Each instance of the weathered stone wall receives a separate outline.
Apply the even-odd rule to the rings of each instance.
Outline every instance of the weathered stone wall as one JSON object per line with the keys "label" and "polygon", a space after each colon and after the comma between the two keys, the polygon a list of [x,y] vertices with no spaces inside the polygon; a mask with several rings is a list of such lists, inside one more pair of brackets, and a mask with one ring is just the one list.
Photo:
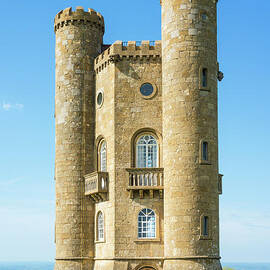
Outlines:
{"label": "weathered stone wall", "polygon": [[[139,265],[153,265],[161,269],[163,253],[163,199],[156,193],[152,200],[146,193],[144,199],[140,199],[137,193],[132,200],[127,189],[129,178],[126,168],[134,167],[132,143],[136,132],[147,129],[157,134],[160,145],[160,155],[162,155],[162,104],[160,42],[150,45],[149,41],[144,41],[140,46],[136,46],[134,42],[123,43],[119,40],[95,59],[96,83],[96,95],[101,91],[104,95],[104,100],[102,106],[96,106],[96,149],[101,138],[105,139],[107,143],[107,166],[109,174],[109,186],[108,201],[96,204],[96,214],[101,210],[105,215],[105,241],[101,243],[96,243],[95,270],[112,269],[134,269]],[[154,241],[138,241],[137,234],[137,216],[140,210],[146,207],[153,209],[158,217],[158,239]],[[139,91],[141,84],[148,82],[154,85],[156,93],[151,99],[145,99]],[[148,260],[153,257],[157,259]],[[137,258],[145,258],[143,260]]]}
{"label": "weathered stone wall", "polygon": [[[128,42],[127,48],[123,48],[121,42],[117,42],[114,47],[113,54],[119,54],[119,59],[116,58],[115,69],[115,158],[116,172],[115,177],[116,181],[115,196],[116,199],[115,204],[116,217],[115,224],[115,256],[118,258],[136,258],[163,257],[163,199],[160,199],[157,193],[152,200],[146,192],[145,197],[141,200],[136,192],[134,198],[130,198],[127,189],[129,181],[129,175],[125,169],[135,166],[134,162],[135,152],[133,147],[135,143],[134,138],[134,134],[139,131],[145,132],[149,129],[155,132],[160,145],[160,154],[162,154],[162,100],[161,77],[161,49],[159,41],[151,49],[148,42],[142,42],[141,46],[135,47],[135,42]],[[159,235],[157,241],[138,241],[137,231],[138,213],[144,208],[150,208],[154,210],[159,218]],[[140,94],[140,88],[143,83],[150,83],[156,87],[156,93],[154,97],[147,99]],[[162,166],[162,160],[159,165]]]}
{"label": "weathered stone wall", "polygon": [[[162,2],[162,47],[163,91],[163,131],[164,145],[163,152],[165,188],[164,208],[165,238],[164,249],[165,255],[164,270],[189,269],[220,269],[219,256],[219,218],[217,180],[218,182],[218,149],[217,126],[217,60],[216,37],[216,0],[167,0]],[[210,161],[206,164],[201,162],[200,142],[205,139],[209,144],[209,151]],[[210,233],[209,237],[202,237],[200,229],[201,225],[201,219],[203,215],[209,216],[211,221],[209,225]],[[201,87],[201,68],[208,68],[208,87]]]}
{"label": "weathered stone wall", "polygon": [[[95,211],[96,215],[100,211],[104,212],[105,224],[105,238],[104,242],[96,242],[95,247],[95,256],[96,260],[95,265],[95,270],[100,268],[103,263],[101,259],[114,258],[115,228],[114,226],[115,222],[115,135],[114,131],[115,105],[114,91],[115,79],[115,70],[114,65],[110,64],[106,69],[96,74],[96,98],[99,93],[103,93],[103,101],[100,107],[96,103],[96,149],[99,149],[99,144],[102,139],[106,140],[107,150],[107,171],[109,174],[109,190],[106,202],[97,203]],[[98,168],[97,164],[96,162],[97,170]]]}
{"label": "weathered stone wall", "polygon": [[100,52],[104,28],[103,17],[92,10],[86,12],[80,7],[72,13],[71,7],[58,13],[55,19],[56,45],[56,95],[55,99],[56,143],[56,254],[55,270],[74,270],[91,269],[94,255],[94,207],[89,198],[84,197],[84,175],[93,171],[94,167],[95,113],[94,97],[95,93],[94,72],[94,59]]}
{"label": "weathered stone wall", "polygon": [[[218,151],[217,124],[217,71],[216,26],[216,0],[165,0],[162,7],[162,53],[160,41],[154,42],[144,41],[140,44],[134,41],[125,42],[117,41],[105,51],[101,52],[104,29],[104,20],[100,14],[90,9],[87,13],[80,7],[74,12],[69,8],[58,13],[55,19],[56,45],[56,201],[56,270],[138,270],[147,266],[151,269],[181,270],[220,270],[219,253]],[[152,193],[127,190],[129,183],[129,174],[126,168],[133,168],[135,164],[135,151],[134,146],[138,135],[143,132],[155,134],[159,144],[159,167],[164,168],[164,200],[161,189]],[[101,139],[105,139],[107,146],[107,171],[109,175],[109,189],[106,200],[94,204],[84,193],[84,175],[99,170],[97,150]],[[157,239],[140,240],[137,235],[137,219],[139,211],[145,208],[152,208],[157,216]],[[96,216],[99,211],[103,212],[105,220],[105,238],[103,242],[96,241]],[[149,98],[142,96],[140,86],[144,83],[151,83],[154,87],[155,93]],[[209,216],[209,235],[206,237],[201,234],[202,226],[201,221],[203,216]],[[201,143],[207,140],[209,147],[209,161],[202,161]],[[202,68],[207,68],[208,86],[202,86]],[[97,93],[103,93],[103,104],[97,105]]]}

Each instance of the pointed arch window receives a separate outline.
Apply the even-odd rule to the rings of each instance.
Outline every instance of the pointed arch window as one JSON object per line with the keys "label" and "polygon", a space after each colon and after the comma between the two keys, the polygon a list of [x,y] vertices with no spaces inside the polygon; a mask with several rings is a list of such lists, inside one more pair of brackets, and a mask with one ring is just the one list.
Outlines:
{"label": "pointed arch window", "polygon": [[97,216],[97,241],[104,241],[104,216],[102,212],[99,212]]}
{"label": "pointed arch window", "polygon": [[145,134],[141,136],[140,136],[136,144],[136,167],[139,168],[153,168],[158,167],[158,145],[157,141],[153,135],[149,134]]}
{"label": "pointed arch window", "polygon": [[143,209],[139,212],[138,217],[138,238],[141,239],[151,239],[156,238],[156,217],[155,212],[151,209]]}
{"label": "pointed arch window", "polygon": [[100,144],[99,151],[99,170],[103,172],[106,172],[107,170],[107,148],[106,141],[104,140],[102,140]]}

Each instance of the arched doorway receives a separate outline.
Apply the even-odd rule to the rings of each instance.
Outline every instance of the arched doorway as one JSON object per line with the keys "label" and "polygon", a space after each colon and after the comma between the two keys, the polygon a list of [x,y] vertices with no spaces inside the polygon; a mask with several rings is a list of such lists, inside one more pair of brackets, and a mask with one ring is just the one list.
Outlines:
{"label": "arched doorway", "polygon": [[147,266],[145,267],[143,267],[138,270],[155,270],[155,268]]}

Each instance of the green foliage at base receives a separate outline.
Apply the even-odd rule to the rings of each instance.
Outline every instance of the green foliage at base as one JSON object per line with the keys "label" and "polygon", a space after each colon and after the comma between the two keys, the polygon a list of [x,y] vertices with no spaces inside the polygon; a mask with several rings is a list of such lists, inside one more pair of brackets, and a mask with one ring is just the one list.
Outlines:
{"label": "green foliage at base", "polygon": [[233,268],[225,267],[224,266],[223,270],[235,270]]}

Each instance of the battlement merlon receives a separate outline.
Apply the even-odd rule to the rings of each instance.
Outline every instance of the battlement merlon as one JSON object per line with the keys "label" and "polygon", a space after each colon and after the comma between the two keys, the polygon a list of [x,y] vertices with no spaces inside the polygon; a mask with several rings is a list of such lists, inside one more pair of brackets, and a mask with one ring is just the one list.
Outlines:
{"label": "battlement merlon", "polygon": [[105,28],[104,19],[102,15],[94,10],[89,8],[88,11],[85,11],[84,8],[79,6],[80,7],[76,7],[76,11],[72,11],[72,8],[70,7],[60,11],[55,17],[54,22],[54,31],[56,32],[59,28],[64,26],[65,25],[72,24],[76,22],[90,23],[100,28],[103,32],[104,33],[105,32]]}
{"label": "battlement merlon", "polygon": [[121,41],[117,41],[111,45],[111,46],[98,56],[95,60],[95,70],[97,71],[110,64],[110,62],[116,62],[120,61],[124,59],[135,59],[140,58],[138,59],[146,58],[144,59],[157,58],[161,58],[161,41],[141,41],[141,42],[131,41],[125,42]]}

